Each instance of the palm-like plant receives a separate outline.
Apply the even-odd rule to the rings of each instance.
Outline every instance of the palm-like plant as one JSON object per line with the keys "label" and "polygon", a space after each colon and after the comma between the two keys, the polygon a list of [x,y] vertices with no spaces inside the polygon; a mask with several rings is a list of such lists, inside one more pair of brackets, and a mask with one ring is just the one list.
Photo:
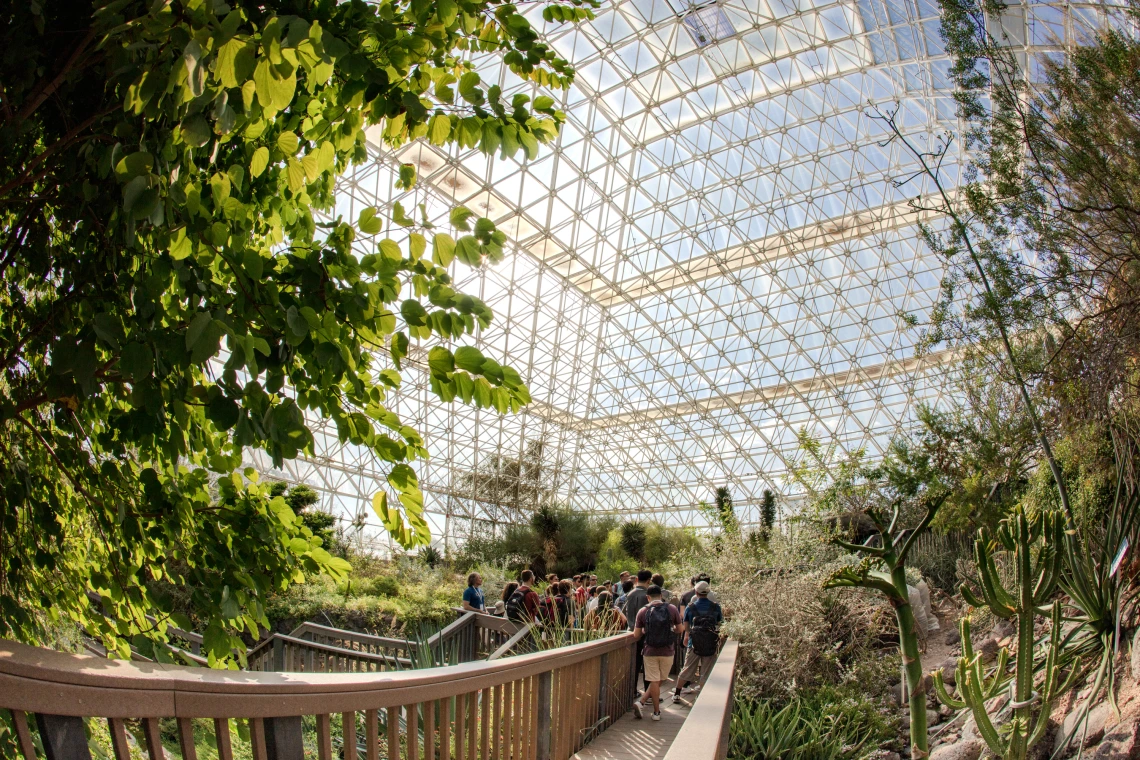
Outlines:
{"label": "palm-like plant", "polygon": [[639,521],[627,521],[620,526],[620,544],[624,552],[644,565],[647,539],[647,529],[644,523]]}
{"label": "palm-like plant", "polygon": [[545,567],[548,571],[553,568],[558,559],[558,553],[559,545],[558,540],[561,528],[561,522],[557,510],[547,504],[536,509],[531,518],[531,525],[534,530],[542,548]]}

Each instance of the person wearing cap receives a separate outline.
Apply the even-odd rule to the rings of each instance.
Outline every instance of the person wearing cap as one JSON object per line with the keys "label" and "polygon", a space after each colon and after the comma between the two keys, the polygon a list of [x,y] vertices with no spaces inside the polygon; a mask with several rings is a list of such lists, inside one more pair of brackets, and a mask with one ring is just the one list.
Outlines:
{"label": "person wearing cap", "polygon": [[700,580],[693,586],[694,596],[685,608],[682,631],[686,648],[685,665],[676,680],[672,700],[688,706],[692,705],[681,698],[682,689],[689,683],[697,680],[696,692],[705,683],[716,659],[720,626],[723,621],[723,614],[719,604],[710,599],[711,591],[708,581]]}

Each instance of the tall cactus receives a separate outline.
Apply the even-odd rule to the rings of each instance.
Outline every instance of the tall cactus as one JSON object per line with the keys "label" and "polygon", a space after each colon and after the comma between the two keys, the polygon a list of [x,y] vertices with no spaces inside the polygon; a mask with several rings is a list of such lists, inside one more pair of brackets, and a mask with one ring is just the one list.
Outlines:
{"label": "tall cactus", "polygon": [[[1006,667],[1011,652],[1002,647],[992,675],[987,678],[984,664],[971,646],[969,617],[960,622],[963,655],[958,661],[956,671],[957,699],[947,693],[940,670],[934,674],[935,689],[941,701],[956,709],[970,707],[980,734],[993,753],[1006,760],[1023,760],[1031,747],[1044,738],[1053,701],[1071,686],[1078,672],[1075,667],[1062,682],[1060,657],[1063,647],[1061,636],[1061,602],[1055,601],[1050,608],[1044,607],[1055,591],[1062,568],[1062,552],[1064,548],[1064,517],[1058,513],[1048,512],[1029,519],[1020,507],[1000,524],[993,539],[986,529],[981,529],[975,542],[975,552],[984,600],[978,599],[964,583],[960,590],[967,602],[976,607],[986,606],[1000,619],[1017,619],[1017,644],[1012,685]],[[1037,614],[1046,614],[1047,609],[1052,626],[1039,692],[1034,690],[1034,625]],[[986,702],[998,695],[1007,684],[1011,686],[1011,718],[1001,730],[995,726],[986,708]],[[993,553],[1000,547],[1014,554],[1017,580],[1015,588],[1009,590],[1001,583]]]}
{"label": "tall cactus", "polygon": [[889,524],[884,523],[883,514],[869,508],[866,513],[874,523],[881,539],[881,547],[871,547],[852,544],[837,538],[833,542],[850,551],[867,555],[860,565],[845,567],[831,575],[824,583],[824,588],[857,587],[879,591],[886,597],[895,612],[899,628],[900,646],[909,695],[911,759],[918,760],[928,757],[929,750],[926,706],[926,689],[919,648],[919,636],[905,575],[906,560],[917,536],[926,529],[949,494],[940,493],[924,496],[925,514],[918,526],[909,532],[896,530],[900,512],[897,503],[892,507],[892,517]]}

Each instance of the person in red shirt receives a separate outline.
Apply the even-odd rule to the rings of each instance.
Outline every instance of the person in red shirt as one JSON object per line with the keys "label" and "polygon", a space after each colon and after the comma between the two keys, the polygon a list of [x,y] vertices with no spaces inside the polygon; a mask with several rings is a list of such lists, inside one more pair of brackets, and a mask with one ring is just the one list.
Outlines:
{"label": "person in red shirt", "polygon": [[522,594],[522,605],[525,610],[526,620],[521,622],[531,623],[539,620],[540,608],[540,599],[538,595],[531,586],[534,582],[534,575],[532,571],[528,570],[524,570],[519,576],[520,584],[514,593],[517,595]]}

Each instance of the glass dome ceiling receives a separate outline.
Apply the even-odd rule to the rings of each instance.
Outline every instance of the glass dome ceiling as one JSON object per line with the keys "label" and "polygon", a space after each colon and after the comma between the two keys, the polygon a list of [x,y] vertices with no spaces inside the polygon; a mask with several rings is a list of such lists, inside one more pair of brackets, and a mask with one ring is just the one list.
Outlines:
{"label": "glass dome ceiling", "polygon": [[[558,140],[529,161],[414,143],[395,153],[374,144],[371,161],[343,181],[336,211],[354,219],[362,207],[427,204],[429,217],[442,219],[458,203],[492,218],[509,235],[512,253],[501,263],[474,271],[454,264],[459,289],[483,297],[497,318],[475,341],[484,353],[519,369],[535,401],[520,414],[506,417],[436,400],[413,369],[395,409],[423,431],[433,458],[419,467],[434,538],[460,542],[472,529],[516,520],[539,501],[554,499],[580,509],[700,527],[704,521],[696,506],[720,485],[729,485],[743,523],[755,522],[763,489],[795,498],[784,474],[797,455],[799,430],[875,458],[912,417],[916,403],[939,401],[950,353],[915,358],[915,336],[901,317],[925,317],[937,296],[942,267],[918,235],[920,221],[939,228],[938,215],[912,211],[907,201],[932,189],[917,182],[898,186],[891,180],[914,174],[913,158],[887,136],[875,108],[898,109],[898,124],[919,142],[958,127],[934,0],[726,0],[691,4],[675,0],[612,0],[581,26],[545,24],[536,6],[531,21],[579,72],[560,105],[569,118]],[[334,509],[349,518],[362,513],[387,471],[368,454],[339,444],[332,430],[317,437],[317,455],[289,465],[288,477],[308,482],[329,495]],[[1096,6],[1029,5],[1009,13],[1003,24],[1016,43],[1048,47],[1070,38],[1074,19],[1095,23]],[[491,497],[473,485],[472,470],[510,476],[509,462],[541,451],[542,469],[522,500]],[[506,94],[535,91],[489,58],[476,61],[484,82],[498,82]],[[399,163],[416,163],[420,183],[406,194],[393,186]],[[956,155],[946,178],[955,183]]]}

